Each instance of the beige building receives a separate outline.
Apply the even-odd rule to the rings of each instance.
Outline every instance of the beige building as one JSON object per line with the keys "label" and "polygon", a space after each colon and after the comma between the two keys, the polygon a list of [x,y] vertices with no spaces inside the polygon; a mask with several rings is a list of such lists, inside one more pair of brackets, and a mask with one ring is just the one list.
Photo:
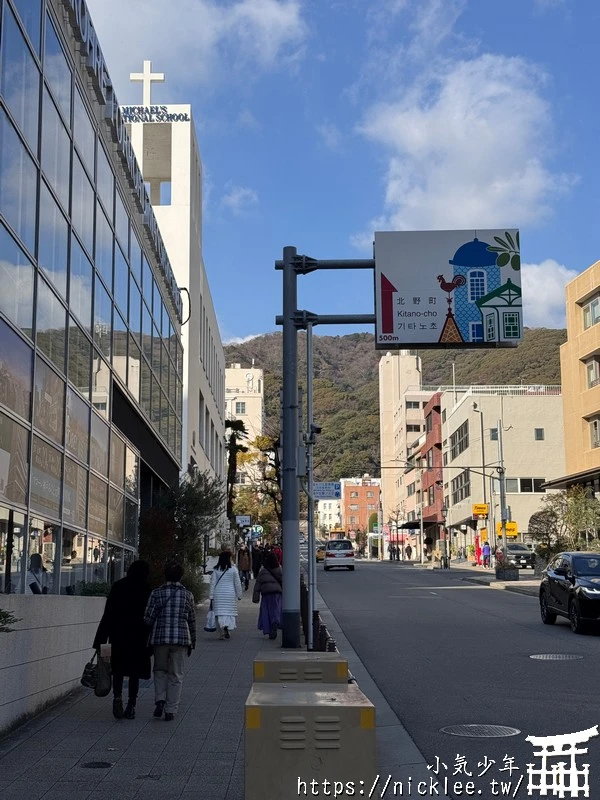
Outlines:
{"label": "beige building", "polygon": [[342,504],[341,499],[324,499],[317,501],[317,537],[325,531],[329,533],[331,529],[341,527],[342,523]]}
{"label": "beige building", "polygon": [[[225,369],[225,410],[226,418],[232,420],[242,420],[248,433],[248,442],[253,442],[258,437],[264,435],[265,416],[264,401],[264,374],[262,369],[254,367],[254,360],[250,368],[242,368],[241,363],[233,363]],[[250,465],[246,465],[244,469],[239,471],[236,481],[241,484],[251,483],[257,480],[259,476]]]}

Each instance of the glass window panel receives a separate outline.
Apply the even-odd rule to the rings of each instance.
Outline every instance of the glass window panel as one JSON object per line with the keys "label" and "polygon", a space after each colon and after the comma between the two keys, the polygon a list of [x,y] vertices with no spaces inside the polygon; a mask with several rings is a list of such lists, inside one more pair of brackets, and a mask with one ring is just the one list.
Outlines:
{"label": "glass window panel", "polygon": [[74,140],[83,162],[87,168],[90,175],[93,177],[94,171],[95,133],[84,103],[79,92],[75,90],[74,103]]}
{"label": "glass window panel", "polygon": [[40,210],[38,252],[38,264],[62,296],[66,299],[67,277],[68,226],[67,221],[42,180],[40,191]]}
{"label": "glass window panel", "polygon": [[107,287],[112,291],[113,256],[113,232],[106,217],[98,205],[96,220],[96,234],[95,265],[97,270],[101,275],[105,282]]}
{"label": "glass window panel", "polygon": [[136,235],[132,226],[130,238],[130,262],[131,270],[139,285],[141,286],[141,249]]}
{"label": "glass window panel", "polygon": [[142,304],[142,345],[144,354],[150,362],[152,359],[152,327],[151,316],[145,303]]}
{"label": "glass window panel", "polygon": [[169,348],[170,356],[176,366],[177,354],[177,350],[176,348],[177,344],[177,340],[175,332],[172,324],[170,322],[169,329]]}
{"label": "glass window panel", "polygon": [[136,338],[139,342],[141,331],[141,295],[138,287],[132,275],[130,275],[129,286],[129,314],[128,318],[130,331]]}
{"label": "glass window panel", "polygon": [[109,428],[96,414],[92,414],[91,426],[90,449],[90,466],[105,477],[108,477]]}
{"label": "glass window panel", "polygon": [[33,423],[35,427],[53,440],[59,445],[63,445],[64,417],[65,387],[64,380],[59,377],[41,358],[37,356],[35,373]]}
{"label": "glass window panel", "polygon": [[90,394],[91,343],[74,321],[75,320],[71,319],[69,329],[69,347],[68,370],[68,377],[72,384],[88,399]]}
{"label": "glass window panel", "polygon": [[60,514],[60,501],[62,478],[62,456],[58,450],[34,435],[33,439],[32,454],[30,502],[32,509],[59,518]]}
{"label": "glass window panel", "polygon": [[24,584],[24,594],[51,594],[58,590],[53,577],[59,574],[59,552],[58,547],[60,539],[60,526],[39,518],[30,518],[28,542],[28,561]]}
{"label": "glass window panel", "polygon": [[70,309],[78,318],[85,330],[91,334],[93,267],[76,238],[72,235],[71,242],[70,283]]}
{"label": "glass window panel", "polygon": [[159,333],[156,327],[153,325],[153,349],[152,366],[155,373],[159,380],[160,378],[161,352],[161,341]]}
{"label": "glass window panel", "polygon": [[110,390],[111,374],[108,364],[102,359],[97,351],[94,350],[92,372],[92,406],[107,420],[110,406]]}
{"label": "glass window panel", "polygon": [[75,155],[73,159],[72,204],[71,220],[85,247],[90,254],[93,252],[94,220],[94,195],[92,186],[86,175],[79,158]]}
{"label": "glass window panel", "polygon": [[38,130],[40,73],[20,31],[10,8],[5,4],[2,38],[2,56],[0,64],[0,90],[12,114],[33,152],[37,155],[37,138]]}
{"label": "glass window panel", "polygon": [[507,478],[505,484],[506,493],[507,492],[515,493],[519,491],[518,480],[519,479]]}
{"label": "glass window panel", "polygon": [[173,365],[171,363],[170,369],[169,392],[169,400],[175,409],[177,405],[177,394],[176,390],[177,384],[177,378],[175,374]]}
{"label": "glass window panel", "polygon": [[[86,538],[85,534],[64,528],[63,532],[61,565],[60,570],[60,594],[75,595],[80,591],[81,582],[85,581],[85,546]],[[65,499],[68,491],[73,492],[77,504],[79,501],[78,489],[80,484],[75,487],[71,487],[65,482]],[[65,466],[65,480],[68,469]],[[65,520],[68,515],[65,507]],[[84,503],[87,497],[83,497]],[[85,490],[87,496],[87,486]]]}
{"label": "glass window panel", "polygon": [[44,75],[62,112],[66,122],[70,126],[71,85],[72,81],[71,71],[55,30],[48,15],[46,21],[46,30],[44,64]]}
{"label": "glass window panel", "polygon": [[88,451],[90,420],[90,407],[70,388],[67,389],[66,410],[66,438],[65,442],[66,450],[72,454],[81,461],[88,464]]}
{"label": "glass window panel", "polygon": [[114,318],[113,351],[113,369],[126,386],[127,381],[127,354],[128,336],[126,324],[119,313],[115,311]]}
{"label": "glass window panel", "polygon": [[[84,528],[87,527],[87,480],[88,474],[87,470],[68,458],[65,458],[65,473],[63,507],[63,519],[68,524]],[[72,548],[70,546],[65,557],[70,557]]]}
{"label": "glass window panel", "polygon": [[181,419],[182,415],[182,382],[178,377],[177,382],[177,414]]}
{"label": "glass window panel", "polygon": [[152,310],[154,322],[160,330],[161,325],[161,321],[162,309],[161,307],[162,301],[159,288],[157,283],[153,280],[153,310]]}
{"label": "glass window panel", "polygon": [[0,224],[0,284],[2,288],[0,295],[0,310],[17,326],[28,336],[32,338],[33,308],[33,283],[34,279],[33,266],[4,226]]}
{"label": "glass window panel", "polygon": [[114,288],[114,298],[124,317],[127,318],[128,308],[128,298],[129,268],[118,244],[115,248]]}
{"label": "glass window panel", "polygon": [[168,356],[168,352],[165,346],[163,344],[162,350],[162,354],[161,371],[160,375],[161,385],[168,397],[169,385],[169,371],[170,361]]}
{"label": "glass window panel", "polygon": [[175,453],[178,460],[182,459],[181,458],[182,448],[182,426],[179,420],[176,424],[176,436],[177,434],[176,442],[176,446]]}
{"label": "glass window panel", "polygon": [[139,402],[140,392],[140,378],[141,356],[141,351],[130,334],[129,339],[128,370],[127,375],[127,385],[129,390],[136,401]]}
{"label": "glass window panel", "polygon": [[42,169],[55,191],[64,208],[68,210],[70,179],[70,139],[64,125],[48,92],[44,88],[43,105],[41,158]]}
{"label": "glass window panel", "polygon": [[30,252],[34,254],[36,221],[37,173],[35,165],[27,153],[16,132],[8,120],[5,113],[0,108],[0,211]]}
{"label": "glass window panel", "polygon": [[[107,565],[107,582],[112,585],[116,581],[124,577],[124,551],[122,547],[109,544],[107,550],[108,550]],[[117,538],[113,536],[110,538]]]}
{"label": "glass window panel", "polygon": [[168,441],[169,429],[169,406],[167,398],[165,394],[161,391],[161,409],[160,432],[163,437]]}
{"label": "glass window panel", "polygon": [[[89,479],[89,500],[88,513],[89,511],[88,525],[89,529],[94,533],[105,535],[106,531],[106,518],[108,498],[108,488],[107,484],[95,475],[90,474]],[[94,558],[93,561],[98,560]]]}
{"label": "glass window panel", "polygon": [[157,430],[160,430],[161,406],[161,394],[159,385],[156,379],[154,377],[152,380],[151,414],[151,420]]}
{"label": "glass window panel", "polygon": [[60,370],[64,373],[66,321],[66,310],[43,279],[38,278],[38,289],[36,309],[36,321],[37,345]]}
{"label": "glass window panel", "polygon": [[141,365],[141,405],[142,409],[147,416],[150,417],[151,411],[151,372],[147,362],[143,358]]}
{"label": "glass window panel", "polygon": [[22,572],[25,568],[24,548],[26,531],[24,515],[0,506],[0,593],[10,594],[19,592],[22,582]]}
{"label": "glass window panel", "polygon": [[124,543],[133,547],[137,547],[138,543],[138,504],[125,497],[125,516]]}
{"label": "glass window panel", "polygon": [[109,538],[119,541],[123,541],[124,515],[124,494],[109,486],[108,532]]}
{"label": "glass window panel", "polygon": [[0,496],[6,501],[25,505],[27,501],[27,484],[29,468],[29,432],[23,427],[5,415],[0,413]]}
{"label": "glass window panel", "polygon": [[6,323],[0,320],[0,402],[29,421],[30,415],[32,392],[32,350]]}
{"label": "glass window panel", "polygon": [[136,498],[138,497],[139,456],[130,448],[126,446],[125,461],[125,491]]}
{"label": "glass window panel", "polygon": [[144,254],[142,258],[143,264],[143,285],[142,283],[143,296],[147,303],[149,308],[151,309],[152,303],[152,270]]}
{"label": "glass window panel", "polygon": [[94,312],[94,339],[100,349],[110,361],[111,351],[112,313],[112,302],[108,294],[99,281],[96,281]]}
{"label": "glass window panel", "polygon": [[[175,451],[176,445],[176,418],[174,409],[170,408],[169,429],[169,444],[172,450]],[[177,454],[178,459],[180,458],[180,454]]]}
{"label": "glass window panel", "polygon": [[125,208],[125,206],[119,192],[116,192],[115,197],[115,232],[123,250],[127,258],[129,254],[129,218]]}
{"label": "glass window panel", "polygon": [[110,480],[120,488],[124,488],[124,476],[125,454],[126,447],[124,441],[112,430],[111,435],[110,472]]}
{"label": "glass window panel", "polygon": [[[86,580],[90,583],[102,583],[106,582],[106,562],[107,548],[105,540],[89,534],[87,541]],[[90,478],[90,501],[89,506],[90,522],[89,526],[92,530],[91,518],[92,516],[92,502],[94,503],[94,515],[97,513],[104,516],[94,516],[94,525],[102,530],[102,536],[106,535],[106,501],[101,509],[100,500],[103,490],[100,485],[94,485],[94,491],[98,492],[98,500],[92,501],[92,475]]]}
{"label": "glass window panel", "polygon": [[170,322],[166,306],[163,301],[162,306],[162,326],[161,331],[163,338],[167,339],[169,335],[169,328]]}
{"label": "glass window panel", "polygon": [[97,190],[106,212],[111,222],[113,218],[113,200],[114,178],[109,161],[102,146],[99,144],[97,150]]}
{"label": "glass window panel", "polygon": [[39,53],[40,47],[40,14],[41,0],[13,0],[13,4],[17,11],[33,45],[37,53]]}

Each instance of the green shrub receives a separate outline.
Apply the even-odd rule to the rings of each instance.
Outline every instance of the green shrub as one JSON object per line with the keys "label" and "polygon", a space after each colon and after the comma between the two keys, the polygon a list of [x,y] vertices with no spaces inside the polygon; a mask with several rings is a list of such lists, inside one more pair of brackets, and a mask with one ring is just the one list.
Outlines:
{"label": "green shrub", "polygon": [[11,626],[20,621],[21,620],[17,618],[8,611],[0,609],[0,632],[11,632],[14,630]]}
{"label": "green shrub", "polygon": [[107,597],[110,591],[111,587],[110,583],[106,582],[92,582],[78,581],[75,586],[74,594],[82,596],[102,596]]}

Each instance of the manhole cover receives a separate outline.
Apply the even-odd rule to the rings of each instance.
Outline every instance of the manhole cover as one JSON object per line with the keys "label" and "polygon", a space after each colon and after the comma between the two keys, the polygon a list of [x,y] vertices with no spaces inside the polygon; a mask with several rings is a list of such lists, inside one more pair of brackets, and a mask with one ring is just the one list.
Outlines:
{"label": "manhole cover", "polygon": [[464,724],[462,725],[454,725],[441,728],[440,732],[455,736],[478,738],[486,738],[505,737],[518,735],[521,731],[515,728],[498,725],[474,724]]}
{"label": "manhole cover", "polygon": [[101,761],[90,761],[92,762],[87,762],[83,764],[83,768],[98,769],[107,769],[113,766],[113,762]]}
{"label": "manhole cover", "polygon": [[531,659],[538,660],[549,660],[553,661],[566,660],[582,660],[584,656],[575,654],[553,653],[549,653],[545,654],[535,654],[530,656]]}

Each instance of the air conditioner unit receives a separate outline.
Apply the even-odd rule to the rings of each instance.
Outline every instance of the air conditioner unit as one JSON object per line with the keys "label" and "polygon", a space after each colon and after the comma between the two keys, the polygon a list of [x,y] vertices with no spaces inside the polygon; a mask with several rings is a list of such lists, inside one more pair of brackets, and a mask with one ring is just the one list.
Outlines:
{"label": "air conditioner unit", "polygon": [[298,652],[294,650],[267,652],[255,657],[253,668],[254,683],[310,683],[347,684],[349,676],[347,660],[343,658],[337,653]]}

